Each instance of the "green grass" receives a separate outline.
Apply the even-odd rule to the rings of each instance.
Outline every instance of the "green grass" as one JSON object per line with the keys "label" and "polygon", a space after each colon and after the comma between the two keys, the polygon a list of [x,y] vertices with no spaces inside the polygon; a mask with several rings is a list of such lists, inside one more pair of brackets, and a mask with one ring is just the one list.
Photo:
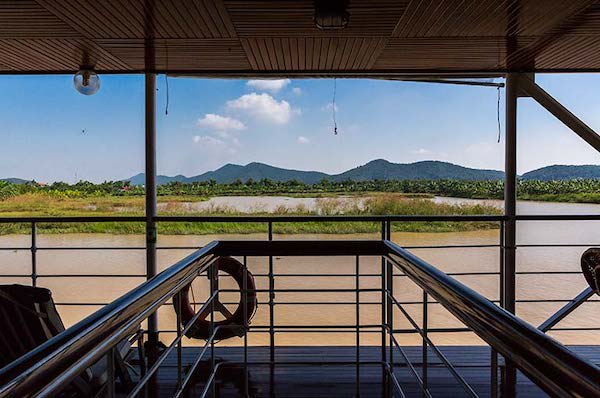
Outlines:
{"label": "green grass", "polygon": [[[477,205],[456,205],[436,203],[420,197],[410,198],[404,195],[388,194],[377,194],[371,197],[357,198],[353,200],[326,197],[317,199],[317,210],[312,212],[300,206],[296,208],[279,208],[275,213],[251,213],[260,216],[347,215],[466,215],[499,214],[499,210],[491,206]],[[29,193],[0,201],[0,215],[4,217],[42,216],[122,216],[143,215],[144,197],[118,197],[68,198],[36,193]],[[205,234],[233,234],[266,233],[267,227],[265,223],[243,222],[163,222],[158,225],[159,233],[176,235]],[[380,231],[381,225],[377,222],[288,222],[274,224],[274,234],[331,234],[374,233]],[[145,230],[144,223],[130,222],[51,223],[38,224],[38,233],[99,233],[122,234],[143,234]],[[393,223],[392,231],[421,232],[443,232],[476,230],[498,228],[497,223],[483,222],[419,222],[401,223]],[[230,216],[243,216],[249,214],[242,214],[227,208],[214,208],[209,212],[184,211],[181,202],[192,201],[186,196],[162,197],[160,201],[169,203],[161,215]],[[29,224],[0,224],[0,234],[29,233],[30,228]]]}

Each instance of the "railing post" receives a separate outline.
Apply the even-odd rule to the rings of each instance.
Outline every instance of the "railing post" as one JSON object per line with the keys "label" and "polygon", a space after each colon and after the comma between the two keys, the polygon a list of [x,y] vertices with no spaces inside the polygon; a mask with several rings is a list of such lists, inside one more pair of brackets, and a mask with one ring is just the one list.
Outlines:
{"label": "railing post", "polygon": [[[386,281],[386,268],[387,262],[382,256],[381,265],[381,337],[381,351],[382,373],[382,396],[387,396],[388,392],[387,373],[387,365],[386,340],[387,336],[386,323],[386,304],[387,300]],[[381,240],[387,240],[387,221],[382,221],[381,230]]]}
{"label": "railing post", "polygon": [[[214,314],[215,308],[214,304],[215,300],[219,300],[219,293],[214,291],[218,290],[218,269],[216,266],[216,262],[212,262],[208,271],[210,276],[209,280],[211,297],[213,298],[210,303],[210,335],[211,343],[210,341],[211,363],[211,374],[215,373],[216,365],[215,351],[214,338],[215,328],[214,324],[215,320]],[[212,398],[216,397],[216,393],[214,381],[217,377],[213,378],[212,393]]]}
{"label": "railing post", "polygon": [[[270,369],[269,396],[274,396],[274,392],[275,364],[274,366],[275,358],[275,336],[274,321],[275,299],[275,292],[274,267],[273,256],[269,256],[268,272],[269,286],[269,347]],[[273,221],[268,221],[268,241],[273,241]]]}
{"label": "railing post", "polygon": [[422,343],[422,374],[423,390],[422,394],[424,398],[428,389],[428,295],[426,291],[423,291],[423,305],[422,314],[423,318],[422,321],[423,338]]}
{"label": "railing post", "polygon": [[[499,233],[499,276],[498,297],[501,307],[504,302],[504,233],[505,235],[504,220],[499,223],[500,228]],[[491,353],[490,365],[491,375],[490,382],[491,398],[497,398],[498,394],[498,352],[492,348]]]}
{"label": "railing post", "polygon": [[247,279],[248,271],[247,260],[247,256],[244,256],[243,259],[243,291],[242,295],[244,327],[244,387],[245,397],[249,396],[248,364],[248,335],[249,329],[247,308],[248,296],[248,283]]}
{"label": "railing post", "polygon": [[[275,290],[274,271],[273,256],[269,256],[269,268],[268,272],[269,282],[269,317],[270,353],[270,362],[273,363],[275,359],[274,356],[275,342],[274,319],[274,304],[275,297],[274,288]],[[273,240],[273,226],[271,220],[268,223],[268,240],[271,241]]]}
{"label": "railing post", "polygon": [[37,227],[36,222],[31,222],[31,254],[32,266],[31,270],[32,286],[37,287]]}
{"label": "railing post", "polygon": [[[505,135],[505,175],[504,202],[506,221],[505,220],[504,249],[503,298],[502,307],[511,313],[515,314],[516,284],[515,272],[516,268],[516,220],[517,178],[517,114],[518,84],[518,76],[511,73],[506,76]],[[507,362],[505,369],[505,375],[503,389],[503,396],[508,397],[516,396],[516,368]]]}
{"label": "railing post", "polygon": [[355,283],[356,291],[355,296],[356,304],[355,309],[356,313],[355,317],[356,323],[355,322],[356,332],[356,393],[356,397],[360,397],[360,290],[360,258],[357,254],[355,262]]}

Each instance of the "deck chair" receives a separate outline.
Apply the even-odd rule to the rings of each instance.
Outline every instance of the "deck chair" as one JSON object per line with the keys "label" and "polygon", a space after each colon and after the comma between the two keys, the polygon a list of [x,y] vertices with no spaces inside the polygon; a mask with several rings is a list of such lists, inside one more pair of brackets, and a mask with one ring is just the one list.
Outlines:
{"label": "deck chair", "polygon": [[[0,369],[65,330],[64,325],[56,309],[50,290],[42,288],[13,284],[15,285],[0,285],[0,341]],[[97,397],[103,395],[108,378],[107,359],[105,355],[104,357],[76,378],[66,390],[69,396]],[[130,352],[131,344],[128,340],[124,340],[117,347],[117,353],[115,363],[115,373],[126,390],[131,387],[132,382],[128,367],[125,361]]]}

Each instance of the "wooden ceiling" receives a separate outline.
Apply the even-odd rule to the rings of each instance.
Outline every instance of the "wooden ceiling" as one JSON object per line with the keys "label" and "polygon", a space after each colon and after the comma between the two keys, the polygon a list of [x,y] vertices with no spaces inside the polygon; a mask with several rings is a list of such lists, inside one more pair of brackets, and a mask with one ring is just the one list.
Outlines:
{"label": "wooden ceiling", "polygon": [[149,71],[232,76],[267,75],[369,75],[502,73],[508,71],[600,71],[600,0],[350,0],[350,23],[345,29],[337,31],[320,31],[313,22],[314,1],[199,0],[1,0],[0,5],[0,73],[73,73],[82,65],[93,65],[98,72],[113,73]]}

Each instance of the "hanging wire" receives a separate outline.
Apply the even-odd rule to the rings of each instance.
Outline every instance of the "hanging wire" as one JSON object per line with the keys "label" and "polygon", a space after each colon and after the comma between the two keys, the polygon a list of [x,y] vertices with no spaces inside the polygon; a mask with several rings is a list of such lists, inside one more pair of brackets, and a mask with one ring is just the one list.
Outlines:
{"label": "hanging wire", "polygon": [[500,92],[500,88],[498,85],[497,90],[497,121],[498,133],[498,137],[497,142],[500,143],[501,139],[501,132],[500,113],[500,101],[501,97]]}
{"label": "hanging wire", "polygon": [[165,115],[168,115],[169,101],[169,89],[168,74],[169,62],[168,45],[165,46],[166,56],[166,68],[167,72],[165,74],[166,95]]}
{"label": "hanging wire", "polygon": [[334,78],[333,81],[333,90],[332,109],[332,116],[334,131],[334,135],[338,134],[337,128],[336,113],[336,78]]}

